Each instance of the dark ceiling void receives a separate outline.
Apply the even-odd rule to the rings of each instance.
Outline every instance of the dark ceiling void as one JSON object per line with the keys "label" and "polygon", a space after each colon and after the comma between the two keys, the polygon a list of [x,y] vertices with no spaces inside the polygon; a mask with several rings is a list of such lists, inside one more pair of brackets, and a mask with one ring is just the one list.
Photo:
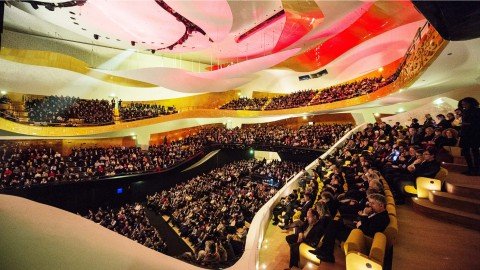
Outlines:
{"label": "dark ceiling void", "polygon": [[427,19],[431,23],[444,39],[454,41],[468,40],[478,38],[480,37],[480,2],[474,1],[412,1],[415,6]]}

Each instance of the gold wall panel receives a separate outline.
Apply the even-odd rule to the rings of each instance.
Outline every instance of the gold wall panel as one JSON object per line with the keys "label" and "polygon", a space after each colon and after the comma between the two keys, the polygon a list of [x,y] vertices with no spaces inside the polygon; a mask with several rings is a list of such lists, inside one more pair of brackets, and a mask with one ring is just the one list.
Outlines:
{"label": "gold wall panel", "polygon": [[71,71],[85,75],[106,82],[123,86],[132,87],[140,87],[145,88],[156,87],[156,85],[144,82],[107,74],[94,70],[90,69],[86,63],[73,57],[55,52],[31,50],[24,50],[8,48],[3,48],[0,51],[0,58],[10,61],[24,64],[48,67],[57,68]]}

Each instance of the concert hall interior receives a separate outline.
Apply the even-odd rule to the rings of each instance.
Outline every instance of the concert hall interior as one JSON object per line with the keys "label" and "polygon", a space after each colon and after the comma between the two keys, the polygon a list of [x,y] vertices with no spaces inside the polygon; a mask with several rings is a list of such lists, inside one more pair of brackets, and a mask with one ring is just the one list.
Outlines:
{"label": "concert hall interior", "polygon": [[362,0],[355,1],[301,0],[0,0],[0,269],[228,269],[237,270],[320,269],[480,269],[480,261],[476,258],[480,245],[480,5],[478,1]]}

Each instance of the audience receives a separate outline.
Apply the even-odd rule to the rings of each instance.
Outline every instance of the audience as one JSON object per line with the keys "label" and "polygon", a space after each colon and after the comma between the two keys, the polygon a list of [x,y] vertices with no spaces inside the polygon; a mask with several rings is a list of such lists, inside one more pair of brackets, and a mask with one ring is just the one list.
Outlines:
{"label": "audience", "polygon": [[[373,92],[395,81],[398,76],[398,72],[385,79],[384,77],[366,78],[355,82],[333,86],[325,89],[317,90],[310,89],[296,92],[286,95],[272,98],[264,110],[276,110],[293,108],[320,104],[329,103],[352,98],[368,94]],[[268,98],[257,99],[241,98],[239,99],[233,100],[219,108],[221,109],[240,110],[261,110],[268,101]]]}
{"label": "audience", "polygon": [[234,162],[213,170],[208,173],[195,177],[187,182],[178,184],[169,190],[165,190],[152,196],[147,197],[148,206],[163,215],[168,215],[173,225],[178,228],[180,235],[187,238],[195,246],[197,263],[204,264],[219,261],[222,256],[213,255],[219,247],[232,251],[235,258],[242,254],[245,240],[249,224],[260,207],[272,197],[277,192],[277,188],[255,179],[254,175],[269,172],[269,177],[275,178],[277,182],[281,184],[278,189],[289,179],[299,172],[304,165],[283,161],[275,161],[269,162],[252,159]]}
{"label": "audience", "polygon": [[249,98],[241,97],[243,98],[236,99],[229,102],[220,107],[220,109],[239,110],[262,110],[263,106],[264,106],[268,99],[269,98]]}
{"label": "audience", "polygon": [[[151,145],[147,151],[143,151],[138,147],[110,147],[74,148],[69,156],[64,156],[50,148],[42,148],[26,147],[0,146],[0,189],[7,188],[27,188],[33,185],[64,182],[72,182],[97,179],[103,177],[110,177],[121,174],[161,171],[177,165],[202,151],[207,145],[218,144],[226,145],[233,144],[251,145],[255,144],[279,146],[301,147],[313,149],[325,149],[329,147],[351,128],[351,124],[341,125],[340,124],[328,125],[303,126],[296,130],[280,127],[271,127],[259,125],[258,127],[240,128],[229,130],[223,127],[207,128],[202,129],[196,134],[191,134],[180,140],[168,142],[160,145]],[[265,178],[273,174],[271,171],[258,171],[258,177]]]}
{"label": "audience", "polygon": [[113,111],[108,100],[89,100],[72,97],[54,96],[48,96],[40,99],[32,99],[25,101],[25,105],[28,112],[30,122],[37,122],[49,124],[67,123],[71,120],[80,121],[85,124],[99,125],[114,124]]}
{"label": "audience", "polygon": [[85,218],[89,219],[100,225],[118,233],[131,239],[147,247],[162,253],[166,252],[167,246],[160,236],[160,233],[151,224],[145,213],[145,210],[143,206],[139,204],[132,205],[127,204],[116,210],[106,208],[105,210],[100,208],[96,211],[89,210]]}
{"label": "audience", "polygon": [[126,107],[120,107],[119,111],[121,120],[124,121],[132,121],[141,119],[157,117],[163,115],[167,115],[171,114],[178,113],[175,106],[167,107],[155,104],[154,105],[139,103],[131,103]]}

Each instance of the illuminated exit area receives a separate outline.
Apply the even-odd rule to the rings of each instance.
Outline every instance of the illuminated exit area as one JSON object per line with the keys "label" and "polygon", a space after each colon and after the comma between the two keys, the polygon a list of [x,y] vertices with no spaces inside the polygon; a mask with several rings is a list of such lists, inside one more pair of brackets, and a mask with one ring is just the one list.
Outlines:
{"label": "illuminated exit area", "polygon": [[250,154],[253,155],[254,158],[258,160],[263,160],[264,158],[267,162],[268,163],[272,161],[272,160],[276,160],[281,161],[281,159],[277,152],[266,151],[262,151],[251,149],[250,150]]}

